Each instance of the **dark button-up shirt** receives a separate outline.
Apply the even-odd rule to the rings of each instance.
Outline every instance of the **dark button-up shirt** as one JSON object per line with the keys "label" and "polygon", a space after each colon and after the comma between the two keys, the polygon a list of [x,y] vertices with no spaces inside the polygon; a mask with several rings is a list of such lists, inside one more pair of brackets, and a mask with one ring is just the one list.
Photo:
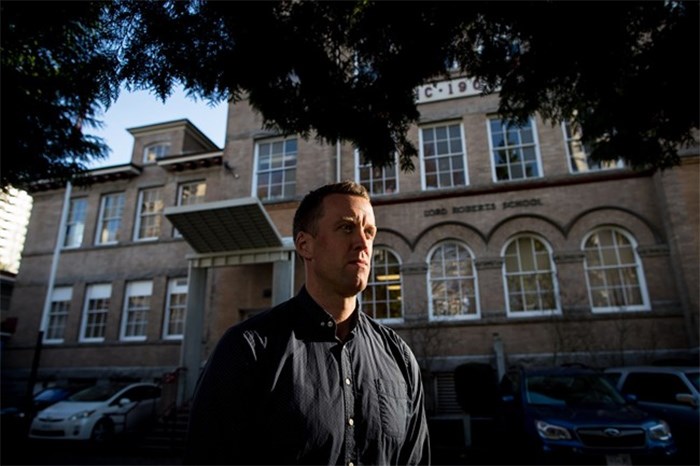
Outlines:
{"label": "dark button-up shirt", "polygon": [[336,338],[336,326],[333,317],[316,304],[303,287],[299,294],[285,303],[231,327],[223,336],[206,365],[192,402],[185,460],[185,464],[311,464],[376,465],[429,463],[428,431],[424,407],[424,395],[419,367],[407,344],[392,330],[380,324],[356,308],[354,328],[345,343]]}

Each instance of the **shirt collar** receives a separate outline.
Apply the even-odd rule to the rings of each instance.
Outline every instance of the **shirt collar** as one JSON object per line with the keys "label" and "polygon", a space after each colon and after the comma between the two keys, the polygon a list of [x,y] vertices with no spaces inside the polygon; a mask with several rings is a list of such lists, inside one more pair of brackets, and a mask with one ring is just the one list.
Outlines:
{"label": "shirt collar", "polygon": [[[336,340],[336,326],[334,318],[315,301],[308,292],[304,285],[300,290],[296,297],[298,318],[295,325],[297,333],[301,336],[318,340]],[[363,316],[356,298],[356,307],[351,317],[355,322],[351,334],[355,332],[356,328],[363,322]]]}

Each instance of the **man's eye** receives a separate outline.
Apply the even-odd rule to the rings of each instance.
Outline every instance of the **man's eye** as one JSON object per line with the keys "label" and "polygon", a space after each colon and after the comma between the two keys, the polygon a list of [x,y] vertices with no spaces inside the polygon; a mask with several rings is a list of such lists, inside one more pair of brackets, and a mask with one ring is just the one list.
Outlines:
{"label": "man's eye", "polygon": [[354,227],[353,225],[347,224],[341,227],[342,230],[347,233],[351,233],[353,231]]}

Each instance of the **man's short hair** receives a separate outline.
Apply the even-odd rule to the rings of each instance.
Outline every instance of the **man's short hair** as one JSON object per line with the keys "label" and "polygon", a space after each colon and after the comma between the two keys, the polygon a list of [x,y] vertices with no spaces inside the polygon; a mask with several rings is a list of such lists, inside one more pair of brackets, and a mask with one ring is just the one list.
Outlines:
{"label": "man's short hair", "polygon": [[322,205],[324,200],[328,195],[335,194],[344,194],[357,196],[370,200],[369,194],[365,187],[353,181],[346,180],[338,183],[330,184],[325,185],[315,190],[310,191],[302,200],[296,211],[293,222],[293,237],[295,241],[299,233],[303,231],[309,233],[314,236],[317,234],[318,220],[322,217],[323,213]]}

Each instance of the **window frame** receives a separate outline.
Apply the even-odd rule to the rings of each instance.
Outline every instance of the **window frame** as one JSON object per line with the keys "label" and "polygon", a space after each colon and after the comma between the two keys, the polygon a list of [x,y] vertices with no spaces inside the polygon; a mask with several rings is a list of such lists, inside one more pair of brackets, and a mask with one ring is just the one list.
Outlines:
{"label": "window frame", "polygon": [[[626,167],[624,160],[619,158],[614,163],[610,161],[602,162],[596,162],[591,159],[590,152],[586,146],[581,140],[581,132],[580,128],[574,128],[568,119],[560,123],[563,136],[569,171],[572,174],[577,175],[585,173],[597,172],[609,170],[621,169]],[[580,155],[574,155],[571,148],[575,144],[581,147],[576,152]],[[573,168],[579,165],[575,162],[578,161],[582,166],[576,169]],[[607,166],[603,165],[610,164]]]}
{"label": "window frame", "polygon": [[[167,340],[183,340],[186,322],[188,283],[188,277],[175,277],[168,280],[165,309],[163,322],[162,335],[162,339]],[[179,310],[181,306],[183,310],[182,323],[182,333],[170,333],[170,327],[173,320],[172,317],[174,304],[172,299],[174,295],[184,295],[185,297],[184,303],[178,303],[177,306]]]}
{"label": "window frame", "polygon": [[[544,170],[541,157],[541,153],[536,122],[534,118],[530,117],[525,125],[511,125],[502,119],[496,116],[489,116],[486,121],[489,147],[490,162],[492,173],[492,182],[497,183],[516,182],[544,178]],[[509,176],[507,179],[498,179],[498,166],[496,156],[497,147],[494,146],[494,134],[492,128],[493,122],[498,122],[507,134],[509,129],[517,130],[519,140],[518,144],[508,144],[503,147],[509,151],[517,152],[519,158],[518,162],[523,167],[526,165],[522,156],[524,149],[531,148],[534,150],[537,175],[533,176],[525,176],[518,178],[512,178],[512,172],[511,167],[513,166],[509,161],[506,165]],[[522,143],[521,129],[529,124],[532,139],[532,143]],[[524,175],[527,172],[523,170]]]}
{"label": "window frame", "polygon": [[[252,196],[257,198],[262,202],[270,202],[285,201],[293,199],[296,195],[297,187],[297,175],[299,156],[299,138],[295,137],[280,137],[255,141],[254,146],[253,176],[252,185]],[[282,161],[282,167],[272,168],[272,157],[275,153],[272,151],[276,143],[281,143],[283,149],[281,153]],[[270,162],[267,169],[261,169],[261,146],[270,145]],[[273,197],[270,192],[272,187],[278,185],[271,182],[273,175],[278,172],[281,173],[282,180],[280,184],[281,191],[281,195]],[[285,166],[287,157],[292,157],[292,151],[287,155],[287,144],[294,141],[295,149],[293,152],[293,166]],[[260,188],[259,178],[264,175],[268,177],[268,184],[265,185],[266,195],[261,197],[258,192]],[[290,182],[287,178],[289,172],[293,172],[293,178]],[[288,187],[292,192],[287,194]]]}
{"label": "window frame", "polygon": [[[374,177],[374,168],[371,162],[365,163],[362,162],[360,151],[356,149],[354,152],[355,166],[355,181],[365,187],[371,196],[389,196],[400,192],[399,185],[398,155],[394,154],[394,163],[390,166],[376,169],[381,171],[381,177]],[[368,180],[362,180],[362,170],[367,168],[370,176]],[[390,192],[386,190],[388,184],[392,179],[395,184],[395,190]],[[375,183],[381,183],[382,191],[377,193],[374,189]],[[387,170],[393,170],[393,178],[387,178]]]}
{"label": "window frame", "polygon": [[[159,160],[170,155],[171,143],[169,142],[160,141],[147,144],[143,147],[142,160],[143,164],[154,164]],[[158,149],[160,150],[153,150]]]}
{"label": "window frame", "polygon": [[[45,317],[44,333],[43,342],[47,344],[60,344],[64,343],[66,326],[71,306],[73,294],[73,286],[59,286],[52,289],[50,306]],[[57,317],[60,322],[56,324],[54,321]],[[60,337],[52,336],[55,334],[60,334]]]}
{"label": "window frame", "polygon": [[[207,184],[206,179],[199,179],[195,180],[187,181],[178,183],[177,188],[177,195],[176,204],[177,206],[190,205],[196,205],[204,203],[206,200],[206,194]],[[193,202],[183,202],[183,191],[186,186],[195,186],[197,187],[202,186],[204,187],[202,196],[198,195],[192,196],[190,198],[196,200]],[[177,238],[181,238],[182,234],[176,229],[178,228],[173,227],[172,235]]]}
{"label": "window frame", "polygon": [[70,199],[70,204],[68,216],[64,229],[65,235],[62,247],[64,249],[75,249],[81,247],[84,239],[85,233],[86,221],[88,205],[88,197],[77,197]]}
{"label": "window frame", "polygon": [[[155,186],[140,189],[138,195],[136,218],[134,224],[134,231],[133,240],[141,242],[144,241],[153,241],[157,240],[162,232],[164,203],[163,192],[163,186]],[[144,214],[143,210],[144,204],[144,195],[149,192],[157,192],[158,194],[156,201],[148,201],[151,202],[160,202],[160,208],[148,213]],[[144,218],[151,218],[152,216],[155,220],[155,228],[157,228],[157,234],[154,236],[141,236],[141,229]]]}
{"label": "window frame", "polygon": [[[470,320],[477,320],[481,318],[480,297],[479,293],[478,272],[476,268],[476,258],[470,247],[462,241],[457,239],[446,238],[433,246],[428,252],[426,258],[427,270],[426,275],[429,317],[429,321],[447,321]],[[473,306],[474,312],[465,314],[447,315],[436,315],[434,307],[433,286],[433,280],[439,280],[432,277],[432,263],[433,257],[438,250],[451,245],[453,245],[464,250],[471,260],[471,275],[464,276],[460,275],[456,280],[462,281],[466,279],[471,281],[474,294],[473,298],[474,302]],[[444,276],[439,278],[443,282],[455,280],[453,278],[447,279]],[[445,264],[443,260],[442,269],[445,270]],[[461,262],[458,258],[458,263]],[[459,288],[461,291],[461,284]]]}
{"label": "window frame", "polygon": [[[403,281],[403,275],[401,272],[402,265],[400,256],[390,248],[385,246],[375,246],[373,250],[373,254],[370,274],[366,288],[359,295],[360,302],[362,306],[362,310],[376,320],[386,324],[400,323],[404,321],[403,290],[404,292]],[[391,291],[388,287],[398,285],[400,293],[398,301],[400,306],[400,317],[377,317],[376,310],[374,305],[378,303],[383,303],[390,307],[392,302],[397,301],[390,299],[376,299],[377,293],[374,292],[381,287],[385,287],[385,296]],[[398,269],[398,279],[379,280],[375,274],[378,269],[375,265],[375,253],[378,251],[384,251],[396,260],[389,265],[396,265]],[[369,291],[372,291],[375,298],[370,302],[364,299],[364,294]],[[367,306],[372,305],[372,313],[368,312]],[[382,266],[383,270],[386,270],[386,261]]]}
{"label": "window frame", "polygon": [[[86,286],[81,322],[79,342],[84,343],[100,343],[104,342],[105,338],[111,303],[112,284],[108,283],[97,283]],[[100,329],[101,336],[86,336],[86,332],[89,326]],[[91,301],[104,301],[106,305],[91,310],[89,306]],[[102,322],[89,322],[91,317],[103,317]]]}
{"label": "window frame", "polygon": [[[152,312],[153,284],[153,280],[138,280],[127,283],[125,288],[120,329],[120,341],[146,341],[148,336],[149,317]],[[147,298],[142,305],[131,306],[130,298]],[[138,330],[142,330],[143,333],[130,333],[130,328]],[[145,316],[139,319],[139,314],[143,314]]]}
{"label": "window frame", "polygon": [[[122,219],[125,207],[125,192],[120,192],[106,193],[101,196],[100,203],[100,207],[98,219],[98,226],[95,237],[95,245],[100,246],[118,244],[119,242],[119,235],[122,224]],[[118,198],[117,205],[114,209],[118,211],[118,215],[107,217],[106,218],[107,200],[116,197]],[[113,230],[109,227],[114,224],[116,224],[116,228],[114,230],[114,239],[103,241],[102,239],[103,233],[105,230],[109,233]]]}
{"label": "window frame", "polygon": [[[507,240],[502,249],[500,256],[503,261],[501,274],[502,278],[507,317],[511,317],[518,318],[522,317],[541,316],[560,315],[562,313],[557,270],[553,255],[553,250],[549,243],[542,236],[527,232],[515,235]],[[508,263],[506,254],[510,246],[524,238],[528,238],[532,241],[535,240],[541,243],[547,251],[548,262],[550,267],[547,273],[551,278],[554,303],[554,308],[548,309],[520,310],[513,310],[510,297],[511,293],[508,281],[509,277],[516,275],[521,276],[536,276],[541,272],[529,270],[523,271],[521,266],[522,260],[520,254],[518,257],[519,268],[518,272],[508,272]],[[538,301],[543,301],[543,296],[540,292],[536,293]],[[520,291],[520,295],[526,294],[527,290],[523,287]],[[533,258],[533,263],[536,263],[536,252]]]}
{"label": "window frame", "polygon": [[[649,294],[642,260],[637,251],[638,245],[635,238],[628,232],[621,228],[613,226],[599,226],[589,231],[583,238],[581,244],[581,250],[584,254],[583,269],[586,282],[586,289],[592,314],[593,313],[640,312],[651,310]],[[591,288],[591,279],[589,275],[590,266],[588,264],[588,259],[586,245],[590,238],[604,231],[609,231],[619,235],[626,239],[629,243],[629,247],[635,259],[634,269],[638,279],[637,284],[642,302],[638,304],[627,306],[594,306],[594,301]],[[619,257],[619,250],[616,248],[615,256]]]}
{"label": "window frame", "polygon": [[[463,123],[460,119],[459,121],[437,123],[422,125],[418,128],[419,146],[419,157],[421,177],[421,190],[426,191],[450,189],[469,186],[468,156],[466,146],[466,134],[464,128]],[[453,153],[431,155],[428,159],[435,160],[436,168],[435,174],[437,185],[428,187],[427,182],[426,160],[425,149],[426,139],[424,134],[426,130],[436,131],[439,128],[445,128],[448,134],[448,146],[450,139],[449,135],[451,127],[458,127],[459,131],[461,153],[462,173],[464,180],[464,184],[454,184],[455,171],[452,167],[452,158],[458,156]],[[448,186],[441,186],[440,181],[441,175],[449,172],[451,184]],[[440,160],[447,158],[450,166],[450,170],[444,172],[439,170]]]}

